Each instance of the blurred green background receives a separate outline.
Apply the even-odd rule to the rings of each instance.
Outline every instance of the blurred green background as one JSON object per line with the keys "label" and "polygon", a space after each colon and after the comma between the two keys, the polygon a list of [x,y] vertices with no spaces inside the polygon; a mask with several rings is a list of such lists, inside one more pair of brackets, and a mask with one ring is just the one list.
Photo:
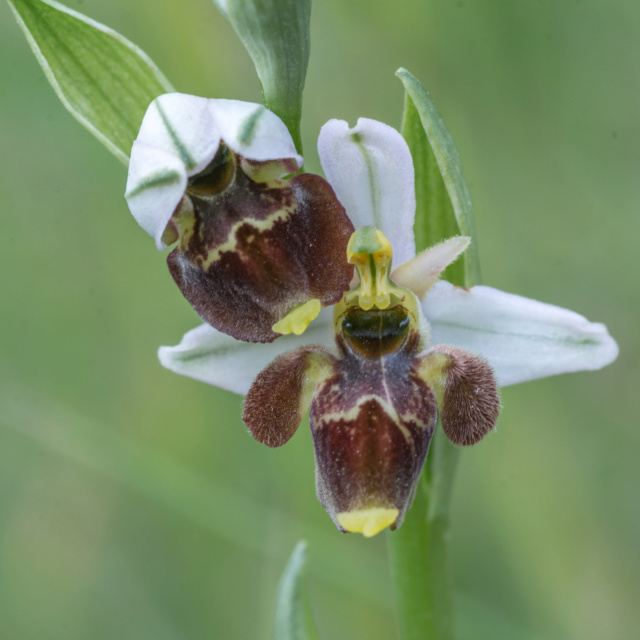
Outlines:
{"label": "blurred green background", "polygon": [[[315,498],[311,441],[304,427],[284,449],[271,451],[252,440],[240,421],[241,398],[162,370],[154,353],[159,344],[174,344],[199,320],[173,284],[161,255],[131,217],[123,198],[126,170],[62,109],[5,3],[0,3],[0,190],[3,221],[0,248],[0,637],[12,640],[268,639],[275,586],[290,551],[302,536],[309,541],[308,585],[314,614],[324,640],[397,638],[385,539],[339,535]],[[303,126],[308,167],[318,169],[314,138],[326,119],[368,116],[399,126],[403,93],[393,71],[405,65],[427,85],[459,147],[476,209],[484,279],[487,284],[567,307],[607,324],[622,348],[618,362],[602,371],[563,376],[505,389],[497,432],[463,455],[454,495],[453,547],[460,639],[627,640],[640,627],[640,549],[638,387],[638,240],[640,236],[640,4],[631,0],[543,0],[539,2],[412,0],[315,0],[312,19],[312,55],[306,90]],[[208,0],[69,0],[68,5],[122,32],[148,52],[179,90],[200,95],[259,101],[259,87],[250,61],[230,27]]]}

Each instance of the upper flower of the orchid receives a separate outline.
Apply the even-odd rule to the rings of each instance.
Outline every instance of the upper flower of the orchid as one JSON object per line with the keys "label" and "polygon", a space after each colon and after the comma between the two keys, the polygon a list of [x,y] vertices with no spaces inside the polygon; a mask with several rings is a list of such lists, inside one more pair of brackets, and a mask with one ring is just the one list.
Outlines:
{"label": "upper flower of the orchid", "polygon": [[179,94],[167,94],[155,99],[148,110],[132,150],[126,197],[135,219],[155,239],[158,250],[177,241],[176,247],[168,256],[169,269],[182,292],[205,322],[235,338],[255,342],[270,342],[283,333],[302,332],[323,306],[335,303],[349,286],[353,269],[342,259],[353,227],[327,181],[310,173],[291,177],[303,164],[284,122],[262,105],[229,100],[214,100]]}
{"label": "upper flower of the orchid", "polygon": [[[482,286],[462,290],[438,279],[442,270],[468,246],[468,238],[453,238],[416,256],[413,235],[414,208],[413,165],[406,143],[396,131],[381,123],[363,119],[351,130],[344,121],[329,121],[320,133],[319,154],[328,179],[357,229],[347,248],[348,261],[357,268],[359,280],[330,313],[324,310],[303,336],[286,336],[270,345],[243,345],[205,325],[188,332],[179,346],[160,348],[160,361],[171,370],[247,395],[244,417],[254,437],[274,447],[285,443],[294,433],[309,406],[316,458],[318,496],[340,529],[372,535],[386,526],[397,527],[409,507],[439,412],[446,434],[457,444],[473,444],[490,430],[498,414],[497,387],[565,372],[601,368],[615,359],[619,349],[602,324],[591,323],[577,313]],[[391,272],[391,247],[399,266]]]}

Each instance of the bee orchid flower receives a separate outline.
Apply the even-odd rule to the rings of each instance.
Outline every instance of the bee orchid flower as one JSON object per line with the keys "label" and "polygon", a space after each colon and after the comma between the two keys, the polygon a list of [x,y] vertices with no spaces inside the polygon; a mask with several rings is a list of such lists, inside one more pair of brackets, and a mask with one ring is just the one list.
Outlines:
{"label": "bee orchid flower", "polygon": [[[399,133],[383,123],[361,118],[353,129],[344,121],[332,120],[321,129],[318,146],[325,175],[356,229],[340,259],[355,268],[358,276],[343,292],[333,309],[325,307],[302,335],[289,334],[269,344],[242,343],[206,324],[187,333],[177,347],[160,347],[159,360],[168,369],[247,396],[243,417],[254,438],[270,446],[281,446],[294,434],[309,407],[315,454],[318,497],[340,530],[373,535],[386,527],[397,528],[409,509],[439,414],[446,435],[457,445],[475,444],[493,428],[499,412],[498,387],[567,372],[601,368],[615,359],[619,350],[603,324],[591,323],[577,313],[484,286],[462,289],[439,279],[440,273],[466,249],[469,238],[455,237],[416,255],[413,228],[415,210],[414,171],[410,151]],[[316,269],[331,268],[329,254]],[[391,270],[391,255],[400,266]]]}
{"label": "bee orchid flower", "polygon": [[254,342],[269,342],[290,331],[302,332],[323,306],[337,302],[349,284],[353,270],[343,259],[353,226],[328,183],[319,176],[310,174],[295,175],[304,164],[283,121],[262,105],[232,100],[216,100],[175,93],[162,95],[151,103],[132,149],[126,194],[130,209],[138,222],[154,239],[159,251],[176,242],[168,258],[169,271],[183,294],[206,323],[238,339]]}

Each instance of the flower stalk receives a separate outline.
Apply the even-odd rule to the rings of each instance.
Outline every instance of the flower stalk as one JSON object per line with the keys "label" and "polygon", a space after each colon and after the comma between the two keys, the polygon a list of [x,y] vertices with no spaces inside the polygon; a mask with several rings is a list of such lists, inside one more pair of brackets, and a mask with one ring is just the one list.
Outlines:
{"label": "flower stalk", "polygon": [[430,449],[426,464],[421,476],[412,508],[408,512],[402,527],[389,535],[390,555],[397,605],[398,622],[402,640],[453,640],[455,636],[453,590],[450,562],[450,509],[453,481],[460,452],[447,439],[438,424]]}

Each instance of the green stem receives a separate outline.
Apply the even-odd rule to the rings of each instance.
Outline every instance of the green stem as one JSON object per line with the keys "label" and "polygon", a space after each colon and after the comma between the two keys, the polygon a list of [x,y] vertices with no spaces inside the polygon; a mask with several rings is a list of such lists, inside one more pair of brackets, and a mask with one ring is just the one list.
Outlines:
{"label": "green stem", "polygon": [[389,533],[390,555],[397,603],[399,627],[402,640],[453,640],[455,636],[454,629],[453,602],[449,550],[450,535],[449,530],[450,523],[449,512],[451,492],[459,451],[451,445],[438,424],[426,464],[419,482],[415,499],[402,526],[395,532]]}

